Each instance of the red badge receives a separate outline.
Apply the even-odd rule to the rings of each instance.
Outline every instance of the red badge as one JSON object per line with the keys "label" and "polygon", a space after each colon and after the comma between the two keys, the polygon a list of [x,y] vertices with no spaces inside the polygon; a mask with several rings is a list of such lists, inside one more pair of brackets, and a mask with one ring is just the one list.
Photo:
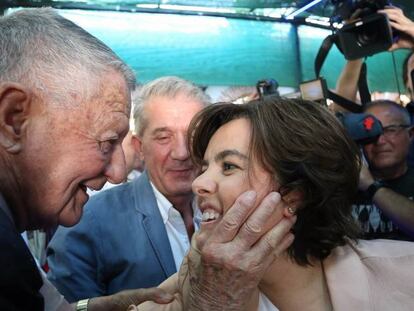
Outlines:
{"label": "red badge", "polygon": [[366,118],[365,118],[363,122],[364,128],[368,131],[372,130],[373,124],[374,126],[375,121],[372,116],[371,118],[370,116]]}

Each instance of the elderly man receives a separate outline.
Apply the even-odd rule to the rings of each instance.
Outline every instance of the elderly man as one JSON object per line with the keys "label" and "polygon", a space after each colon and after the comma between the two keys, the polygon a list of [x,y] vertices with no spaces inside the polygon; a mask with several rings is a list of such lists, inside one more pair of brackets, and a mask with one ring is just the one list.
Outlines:
{"label": "elderly man", "polygon": [[407,156],[413,132],[410,122],[410,117],[406,109],[391,101],[381,100],[369,103],[364,107],[364,111],[375,116],[382,124],[384,132],[375,143],[366,144],[363,148],[369,167],[365,165],[361,169],[359,188],[362,192],[358,196],[354,206],[355,215],[360,222],[366,238],[383,238],[403,240],[414,240],[414,170],[407,165]]}
{"label": "elderly man", "polygon": [[125,289],[156,286],[177,271],[190,245],[191,236],[198,227],[201,216],[193,201],[191,186],[197,172],[190,159],[186,143],[188,126],[193,116],[209,103],[202,90],[188,82],[176,77],[163,77],[143,86],[135,97],[134,108],[134,118],[137,136],[133,139],[137,150],[145,164],[145,172],[138,179],[95,195],[86,205],[84,215],[79,224],[71,228],[60,227],[55,234],[48,248],[49,279],[69,301],[76,301],[84,298],[112,294]]}
{"label": "elderly man", "polygon": [[[59,224],[70,226],[79,222],[83,206],[88,199],[86,188],[99,189],[106,181],[121,182],[125,177],[125,164],[121,143],[128,130],[130,92],[135,83],[133,73],[107,46],[74,24],[49,9],[22,10],[0,18],[0,304],[1,310],[125,310],[127,305],[152,298],[165,303],[172,298],[155,290],[132,290],[79,302],[70,306],[51,284],[41,274],[19,233],[23,230],[45,228]],[[194,266],[191,276],[194,283],[190,291],[190,297],[199,304],[191,310],[241,310],[246,298],[245,289],[254,287],[273,258],[288,246],[291,236],[288,232],[293,222],[281,218],[284,206],[278,195],[272,193],[255,208],[255,194],[248,192],[241,196],[218,225],[218,229],[207,236],[196,236],[191,250]],[[233,274],[237,270],[237,281],[225,277],[219,285],[215,280]],[[219,302],[210,298],[225,295],[230,298]],[[203,280],[203,290],[197,287],[198,280]]]}

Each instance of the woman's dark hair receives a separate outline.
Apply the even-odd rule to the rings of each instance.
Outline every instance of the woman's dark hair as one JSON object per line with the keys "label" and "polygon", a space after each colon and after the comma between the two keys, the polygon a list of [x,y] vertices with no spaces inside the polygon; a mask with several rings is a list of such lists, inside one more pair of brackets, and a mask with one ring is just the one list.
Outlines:
{"label": "woman's dark hair", "polygon": [[305,265],[310,264],[309,256],[319,259],[325,259],[334,247],[346,244],[347,238],[354,239],[359,235],[359,229],[351,214],[351,203],[356,193],[359,178],[360,160],[359,149],[349,137],[340,123],[325,107],[313,102],[297,99],[288,99],[271,96],[242,105],[227,103],[220,103],[207,107],[197,114],[190,124],[189,133],[189,148],[192,159],[196,164],[200,165],[209,142],[214,133],[223,125],[235,119],[246,118],[251,123],[251,137],[250,152],[266,170],[273,174],[281,187],[279,191],[283,193],[295,190],[303,194],[303,202],[297,211],[297,221],[294,227],[295,240],[289,250],[289,254],[298,264]]}

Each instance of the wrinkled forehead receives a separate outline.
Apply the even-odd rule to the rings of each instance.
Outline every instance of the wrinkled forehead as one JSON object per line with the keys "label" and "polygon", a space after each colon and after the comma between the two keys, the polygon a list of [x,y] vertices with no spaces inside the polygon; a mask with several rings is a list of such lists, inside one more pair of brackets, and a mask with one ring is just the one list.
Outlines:
{"label": "wrinkled forehead", "polygon": [[395,107],[389,106],[375,106],[377,107],[372,107],[366,110],[366,114],[367,113],[374,115],[380,122],[381,120],[382,125],[385,126],[396,123],[403,123],[404,121],[404,116],[400,110]]}

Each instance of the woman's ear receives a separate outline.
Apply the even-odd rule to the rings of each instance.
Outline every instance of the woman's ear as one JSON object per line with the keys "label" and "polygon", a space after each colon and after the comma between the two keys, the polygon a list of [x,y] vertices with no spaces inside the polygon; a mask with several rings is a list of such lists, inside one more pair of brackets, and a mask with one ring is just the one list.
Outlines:
{"label": "woman's ear", "polygon": [[284,216],[286,217],[290,217],[296,214],[297,211],[301,206],[303,202],[303,193],[299,190],[294,189],[296,190],[290,190],[286,192],[286,193],[282,195],[282,200],[285,204],[286,206],[284,209]]}
{"label": "woman's ear", "polygon": [[22,138],[27,125],[30,113],[31,93],[22,85],[18,83],[7,82],[0,84],[0,144],[8,153],[18,153],[22,148]]}

